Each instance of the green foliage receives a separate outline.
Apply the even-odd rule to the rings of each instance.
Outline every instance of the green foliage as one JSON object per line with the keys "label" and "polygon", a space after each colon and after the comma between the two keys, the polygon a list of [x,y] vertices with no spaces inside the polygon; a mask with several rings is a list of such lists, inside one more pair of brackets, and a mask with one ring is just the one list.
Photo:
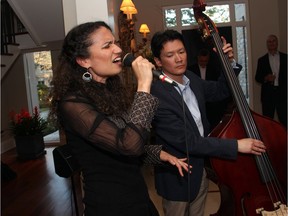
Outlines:
{"label": "green foliage", "polygon": [[41,83],[37,85],[38,96],[40,105],[40,108],[47,107],[49,107],[50,103],[50,88],[44,84]]}

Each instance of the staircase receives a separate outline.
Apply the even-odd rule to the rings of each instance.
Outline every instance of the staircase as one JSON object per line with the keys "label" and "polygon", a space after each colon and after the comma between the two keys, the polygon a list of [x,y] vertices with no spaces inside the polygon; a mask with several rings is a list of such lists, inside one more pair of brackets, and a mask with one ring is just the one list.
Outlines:
{"label": "staircase", "polygon": [[[56,0],[12,0],[1,0],[1,79],[7,75],[11,67],[11,62],[14,63],[18,56],[25,52],[49,50],[60,50],[65,35],[64,26],[64,18],[62,1]],[[16,46],[19,50],[17,51]]]}
{"label": "staircase", "polygon": [[[10,120],[8,114],[11,109],[25,106],[32,101],[26,102],[26,89],[23,89],[26,82],[25,74],[27,63],[22,60],[24,54],[32,52],[45,51],[51,50],[57,53],[60,49],[65,35],[64,26],[64,18],[63,14],[62,1],[56,0],[23,0],[1,0],[1,70],[1,136],[1,151],[4,152],[15,146],[14,140],[9,133],[9,124]],[[18,101],[18,92],[22,93]],[[22,84],[19,86],[15,86],[16,82]],[[14,84],[12,80],[17,80]]]}
{"label": "staircase", "polygon": [[7,73],[7,72],[12,65],[20,54],[19,44],[17,43],[16,42],[16,34],[17,34],[22,31],[25,35],[25,29],[8,3],[7,0],[2,0],[1,3],[1,80],[4,78]]}
{"label": "staircase", "polygon": [[7,47],[7,53],[1,53],[1,81],[4,78],[7,73],[7,72],[9,69],[13,64],[19,55],[20,53],[20,49],[19,49],[17,44],[13,45],[14,44],[8,44]]}
{"label": "staircase", "polygon": [[[35,45],[27,31],[14,12],[7,1],[8,0],[1,0],[1,83],[6,81],[3,80],[9,73],[9,71],[18,58],[21,56],[22,49],[29,46],[31,47]],[[15,146],[14,139],[11,135],[8,129],[1,127],[1,152],[5,152]],[[2,127],[2,121],[1,124]]]}

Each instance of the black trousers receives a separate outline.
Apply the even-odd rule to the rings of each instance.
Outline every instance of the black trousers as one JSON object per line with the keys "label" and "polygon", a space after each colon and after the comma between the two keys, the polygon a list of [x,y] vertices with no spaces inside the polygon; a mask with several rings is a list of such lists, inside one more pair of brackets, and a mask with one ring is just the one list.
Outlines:
{"label": "black trousers", "polygon": [[279,88],[274,86],[269,89],[269,94],[265,94],[267,95],[262,101],[262,114],[273,119],[276,111],[280,122],[281,123],[287,128],[287,100],[280,97],[281,93],[280,94]]}

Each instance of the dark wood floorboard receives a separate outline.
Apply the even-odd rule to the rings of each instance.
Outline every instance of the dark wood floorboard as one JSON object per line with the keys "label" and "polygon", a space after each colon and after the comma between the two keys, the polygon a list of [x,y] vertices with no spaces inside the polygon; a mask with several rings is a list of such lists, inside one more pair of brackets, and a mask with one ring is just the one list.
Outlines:
{"label": "dark wood floorboard", "polygon": [[[46,147],[47,154],[37,159],[31,160],[22,160],[17,157],[16,149],[9,150],[1,155],[1,161],[9,166],[12,170],[16,172],[17,177],[9,181],[1,180],[1,215],[4,216],[77,216],[75,211],[71,180],[70,178],[63,178],[58,176],[55,172],[52,152],[55,147]],[[79,211],[79,215],[83,215],[83,209],[81,201],[81,193],[80,178],[78,174],[74,176],[75,187],[77,192],[77,199]]]}

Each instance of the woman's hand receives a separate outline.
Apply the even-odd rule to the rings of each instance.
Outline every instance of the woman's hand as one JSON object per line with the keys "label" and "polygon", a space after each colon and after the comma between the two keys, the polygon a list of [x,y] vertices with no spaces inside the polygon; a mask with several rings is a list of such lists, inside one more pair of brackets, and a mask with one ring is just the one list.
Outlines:
{"label": "woman's hand", "polygon": [[[162,150],[161,149],[160,155],[160,159],[165,162],[169,162],[172,165],[177,167],[179,172],[182,177],[184,176],[183,172],[183,168],[187,173],[188,171],[188,165],[185,161],[188,159],[186,158],[180,158],[180,159]],[[190,167],[191,168],[192,168],[191,164]]]}
{"label": "woman's hand", "polygon": [[266,151],[266,148],[263,142],[262,141],[250,138],[246,138],[238,140],[238,151],[242,153],[251,153],[256,155],[260,155]]}
{"label": "woman's hand", "polygon": [[146,59],[141,56],[138,56],[132,63],[132,67],[137,80],[137,91],[141,91],[145,92],[150,93],[150,89],[153,78],[152,69],[156,67],[150,62]]}

